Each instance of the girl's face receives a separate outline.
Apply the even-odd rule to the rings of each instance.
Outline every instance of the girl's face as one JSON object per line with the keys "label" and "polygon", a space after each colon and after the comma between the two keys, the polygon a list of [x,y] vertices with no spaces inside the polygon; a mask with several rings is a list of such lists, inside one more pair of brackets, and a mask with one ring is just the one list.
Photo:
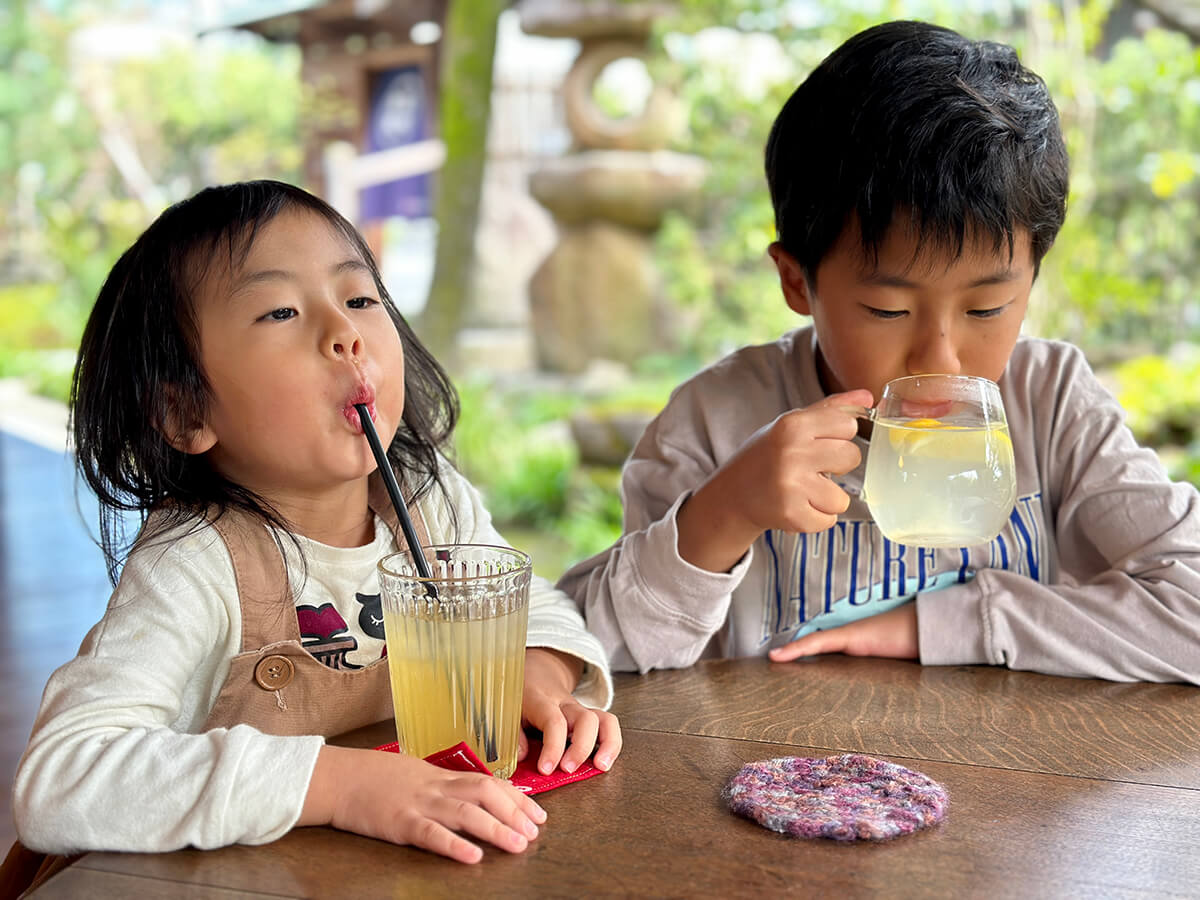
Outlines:
{"label": "girl's face", "polygon": [[212,390],[206,420],[192,438],[191,452],[207,452],[212,465],[227,478],[269,498],[313,496],[364,477],[377,467],[353,404],[367,402],[384,447],[388,445],[401,420],[404,403],[404,363],[401,339],[382,302],[370,271],[358,253],[324,218],[306,210],[284,210],[260,229],[244,262],[232,271],[213,268],[196,292],[201,366]]}

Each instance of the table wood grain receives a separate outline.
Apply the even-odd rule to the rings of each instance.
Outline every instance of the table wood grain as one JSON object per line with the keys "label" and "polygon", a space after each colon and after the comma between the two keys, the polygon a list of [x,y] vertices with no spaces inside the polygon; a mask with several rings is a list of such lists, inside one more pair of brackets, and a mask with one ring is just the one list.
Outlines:
{"label": "table wood grain", "polygon": [[996,667],[933,667],[902,661],[830,656],[780,664],[754,659],[701,663],[689,669],[617,676],[613,710],[627,728],[806,745],[830,752],[851,752],[983,765],[990,767],[1195,788],[1200,788],[1200,689],[1191,685],[1120,683],[1015,672]]}
{"label": "table wood grain", "polygon": [[[35,897],[442,897],[745,897],[761,893],[848,897],[1195,897],[1200,876],[1200,788],[1195,787],[1197,689],[1154,685],[1114,685],[980,669],[924,669],[875,660],[827,659],[818,665],[776,666],[761,660],[704,663],[691,670],[619,677],[617,709],[624,715],[625,748],[613,771],[537,796],[550,815],[539,839],[521,856],[487,848],[481,865],[466,866],[423,852],[324,828],[298,829],[270,845],[152,855],[92,853],[48,882]],[[820,756],[837,751],[868,751],[923,772],[948,787],[951,800],[946,820],[938,826],[882,844],[789,839],[729,813],[720,792],[744,762],[788,755]],[[389,722],[337,739],[350,746],[376,746],[394,738]],[[1079,733],[1073,738],[1038,732],[1052,726]]]}

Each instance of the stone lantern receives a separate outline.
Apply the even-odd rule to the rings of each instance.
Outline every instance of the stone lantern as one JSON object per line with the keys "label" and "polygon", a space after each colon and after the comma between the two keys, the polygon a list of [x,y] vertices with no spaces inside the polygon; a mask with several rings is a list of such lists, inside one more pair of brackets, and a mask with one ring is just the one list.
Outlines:
{"label": "stone lantern", "polygon": [[580,51],[562,86],[566,122],[575,142],[571,152],[544,163],[530,174],[530,192],[553,216],[560,232],[557,244],[530,279],[530,302],[535,349],[542,369],[570,373],[582,371],[591,360],[602,359],[631,364],[648,353],[672,348],[679,318],[667,305],[652,258],[652,237],[668,210],[685,208],[697,196],[708,169],[702,158],[665,149],[681,133],[683,118],[677,101],[656,85],[640,113],[617,119],[600,110],[592,90],[606,65],[623,58],[645,59],[651,22],[664,8],[653,4],[555,0],[525,0],[520,9],[522,30],[533,35],[580,40]]}

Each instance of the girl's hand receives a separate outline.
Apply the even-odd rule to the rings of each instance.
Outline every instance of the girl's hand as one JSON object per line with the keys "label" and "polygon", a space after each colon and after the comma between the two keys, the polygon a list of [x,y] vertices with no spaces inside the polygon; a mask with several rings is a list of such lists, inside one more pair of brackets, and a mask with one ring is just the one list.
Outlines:
{"label": "girl's hand", "polygon": [[769,659],[779,662],[788,661],[804,656],[838,652],[853,656],[868,656],[905,659],[919,659],[918,628],[915,602],[910,602],[887,612],[824,631],[815,632],[769,652]]}
{"label": "girl's hand", "polygon": [[[622,742],[618,719],[610,713],[582,705],[571,695],[582,670],[582,660],[547,648],[530,648],[526,652],[522,721],[542,732],[542,748],[537,765],[538,771],[547,775],[560,765],[564,772],[574,772],[596,749],[594,763],[598,769],[607,771],[621,750]],[[518,757],[522,759],[528,754],[528,742],[522,730]]]}
{"label": "girl's hand", "polygon": [[328,824],[340,829],[401,844],[417,846],[468,864],[482,859],[482,849],[456,832],[467,833],[509,852],[523,852],[538,835],[538,825],[546,821],[546,812],[533,800],[508,783],[486,775],[445,770],[409,755],[327,746],[321,749],[298,825]]}

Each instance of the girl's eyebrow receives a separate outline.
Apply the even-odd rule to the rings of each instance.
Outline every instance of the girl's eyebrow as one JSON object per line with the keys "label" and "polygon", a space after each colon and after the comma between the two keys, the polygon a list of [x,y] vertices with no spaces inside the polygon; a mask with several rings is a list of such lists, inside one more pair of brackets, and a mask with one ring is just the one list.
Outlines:
{"label": "girl's eyebrow", "polygon": [[[240,273],[229,293],[231,299],[248,288],[261,283],[281,281],[286,282],[295,282],[300,280],[298,273],[292,271],[279,269],[265,269],[256,271]],[[349,258],[331,266],[330,275],[337,276],[350,272],[370,275],[370,269],[361,259]]]}

